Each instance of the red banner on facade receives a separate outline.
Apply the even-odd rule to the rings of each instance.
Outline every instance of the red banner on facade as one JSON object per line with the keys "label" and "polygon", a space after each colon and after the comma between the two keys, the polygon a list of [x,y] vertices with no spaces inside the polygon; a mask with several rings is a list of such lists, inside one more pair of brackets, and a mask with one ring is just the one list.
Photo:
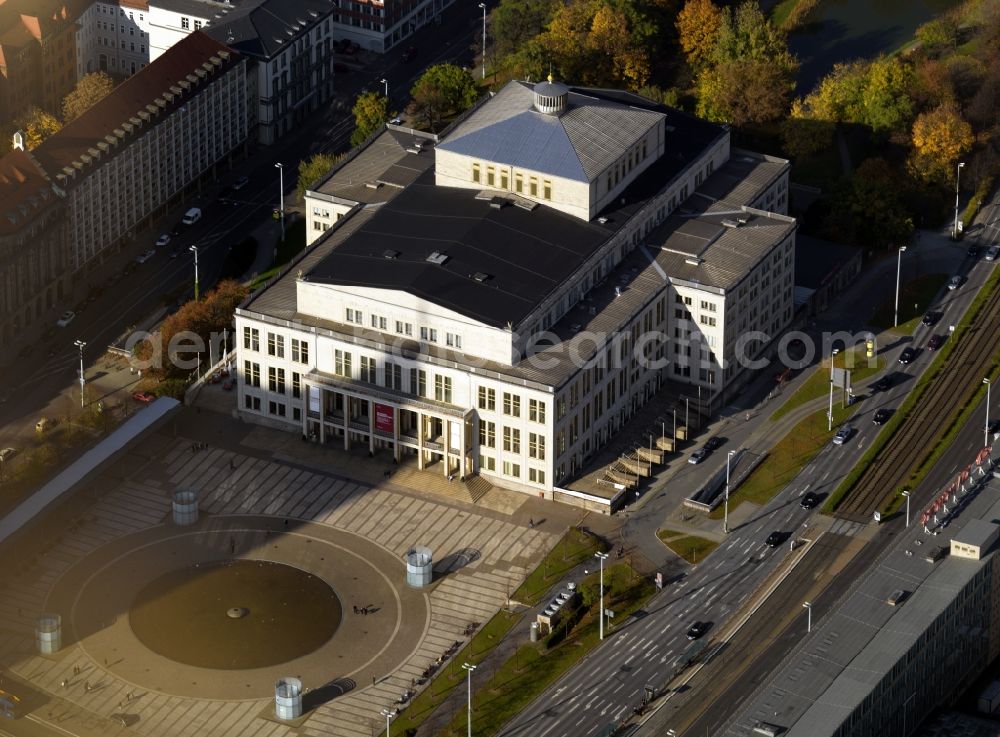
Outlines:
{"label": "red banner on facade", "polygon": [[394,424],[393,407],[376,403],[375,406],[375,429],[382,432],[392,433],[394,429]]}

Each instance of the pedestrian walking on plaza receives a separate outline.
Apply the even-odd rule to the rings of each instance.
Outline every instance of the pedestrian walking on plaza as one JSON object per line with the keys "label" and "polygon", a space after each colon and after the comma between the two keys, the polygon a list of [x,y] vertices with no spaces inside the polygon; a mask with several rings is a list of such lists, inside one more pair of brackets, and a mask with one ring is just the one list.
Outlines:
{"label": "pedestrian walking on plaza", "polygon": [[529,528],[532,528],[533,530],[534,524],[533,518],[530,518],[529,521]]}
{"label": "pedestrian walking on plaza", "polygon": [[232,556],[235,552],[236,544],[235,538],[231,536],[230,541],[230,553]]}
{"label": "pedestrian walking on plaza", "polygon": [[748,423],[749,421],[751,416],[749,411],[748,413],[747,411],[745,418]]}
{"label": "pedestrian walking on plaza", "polygon": [[61,682],[61,687],[65,689],[66,688],[68,684],[68,680],[67,679],[63,679]]}

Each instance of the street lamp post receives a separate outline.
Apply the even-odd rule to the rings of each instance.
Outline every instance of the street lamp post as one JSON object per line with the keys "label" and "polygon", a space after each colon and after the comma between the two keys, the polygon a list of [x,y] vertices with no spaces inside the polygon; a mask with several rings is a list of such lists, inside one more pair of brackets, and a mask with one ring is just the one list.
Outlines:
{"label": "street lamp post", "polygon": [[959,162],[956,171],[956,185],[955,208],[953,232],[953,236],[956,240],[958,237],[958,221],[959,199],[959,187],[961,170],[965,164],[964,162]]}
{"label": "street lamp post", "polygon": [[[990,393],[991,383],[989,377],[983,379],[983,383],[987,385],[986,410],[986,416],[984,428],[984,447],[989,446],[989,425]],[[82,372],[81,374],[81,382],[82,380]]]}
{"label": "street lamp post", "polygon": [[832,376],[829,382],[830,387],[829,394],[828,422],[828,432],[832,431],[833,407],[833,396],[834,382]]}
{"label": "street lamp post", "polygon": [[468,723],[468,737],[472,737],[472,715],[471,692],[471,675],[477,666],[467,663],[463,663],[462,667],[467,673],[467,701]]}
{"label": "street lamp post", "polygon": [[189,249],[194,255],[194,300],[197,302],[199,298],[199,284],[198,261],[198,251],[197,246],[191,245]]}
{"label": "street lamp post", "polygon": [[894,326],[898,326],[898,311],[900,288],[901,264],[901,259],[902,253],[906,251],[907,247],[905,245],[898,248],[897,269],[896,291],[894,320]]}
{"label": "street lamp post", "polygon": [[80,396],[81,409],[83,409],[85,405],[85,379],[83,359],[83,350],[87,343],[81,340],[75,340],[74,345],[79,349],[79,375],[81,395]]}
{"label": "street lamp post", "polygon": [[908,528],[910,524],[910,496],[911,494],[909,490],[904,489],[901,493],[904,497],[906,501],[905,526]]}
{"label": "street lamp post", "polygon": [[386,737],[390,737],[389,731],[390,727],[390,719],[396,715],[397,712],[386,709],[382,709],[380,713],[386,718]]}
{"label": "street lamp post", "polygon": [[728,508],[730,488],[730,465],[731,459],[736,452],[735,450],[730,450],[727,455],[726,472],[726,479],[724,503],[724,533],[729,533],[728,520]]}
{"label": "street lamp post", "polygon": [[810,602],[806,602],[802,605],[807,611],[807,633],[811,633],[811,611],[812,605]]}
{"label": "street lamp post", "polygon": [[389,94],[388,87],[388,82],[386,78],[382,78],[380,81],[384,86],[384,94],[387,101],[388,101]]}
{"label": "street lamp post", "polygon": [[280,190],[279,195],[279,214],[281,226],[281,237],[282,243],[285,239],[285,219],[284,198],[283,175],[283,164],[279,162],[274,164],[279,171],[279,186]]}
{"label": "street lamp post", "polygon": [[604,622],[603,589],[603,563],[608,557],[608,553],[596,552],[595,555],[599,560],[600,569],[599,610],[599,618],[600,622],[599,627],[599,639],[603,642],[604,636]]}
{"label": "street lamp post", "polygon": [[483,12],[483,30],[482,37],[483,35],[482,51],[483,57],[482,64],[482,78],[485,79],[486,66],[486,12],[487,8],[485,2],[480,2],[479,5]]}

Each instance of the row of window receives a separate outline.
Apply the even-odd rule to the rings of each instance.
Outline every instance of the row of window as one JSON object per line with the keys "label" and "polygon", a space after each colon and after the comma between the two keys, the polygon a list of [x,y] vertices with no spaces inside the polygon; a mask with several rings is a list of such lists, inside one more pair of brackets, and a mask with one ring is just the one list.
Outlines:
{"label": "row of window", "polygon": [[[506,392],[502,392],[502,408],[504,416],[521,417],[521,399],[519,395]],[[478,409],[493,412],[496,412],[496,389],[480,386],[478,390]],[[546,415],[545,402],[541,400],[529,399],[529,420],[533,422],[544,423]]]}
{"label": "row of window", "polygon": [[[424,342],[439,343],[439,331],[435,328],[421,326],[419,330],[420,340]],[[363,311],[351,308],[346,308],[345,319],[348,324],[363,325],[364,321]],[[388,330],[388,318],[371,313],[370,318],[370,327],[384,332]],[[405,321],[395,320],[394,325],[396,334],[411,337],[413,336],[413,324]],[[458,349],[462,349],[462,335],[445,331],[445,342],[446,346]]]}
{"label": "row of window", "polygon": [[[525,194],[525,186],[524,175],[518,171],[514,173],[512,191],[510,184],[510,171],[504,167],[497,167],[493,165],[485,165],[485,180],[482,175],[482,166],[478,163],[472,163],[472,181],[478,184],[485,183],[486,187],[502,189],[520,194]],[[539,197],[539,182],[541,182],[541,199],[552,200],[552,181],[547,179],[540,179],[536,176],[529,175],[527,193],[532,197]]]}
{"label": "row of window", "polygon": [[[502,475],[513,478],[521,478],[521,464],[510,461],[504,461],[502,464]],[[487,471],[496,472],[496,458],[491,455],[485,453],[480,455],[480,468]],[[528,480],[533,483],[545,485],[545,470],[529,467],[528,470]]]}
{"label": "row of window", "polygon": [[[286,394],[286,369],[278,367],[268,367],[268,390],[273,393],[282,395]],[[259,364],[245,359],[244,364],[244,382],[245,386],[257,388],[261,388],[261,369]],[[297,372],[291,372],[291,398],[300,398],[302,394],[302,387],[301,374]]]}
{"label": "row of window", "polygon": [[[505,453],[521,454],[521,429],[513,427],[502,426],[502,448]],[[544,434],[528,432],[528,454],[530,458],[538,460],[546,460],[546,440]],[[479,426],[479,444],[481,448],[496,448],[496,422],[481,420]]]}
{"label": "row of window", "polygon": [[[285,337],[279,334],[267,332],[267,354],[281,359],[285,358]],[[303,340],[292,338],[290,342],[291,352],[291,360],[295,362],[309,364],[309,343]],[[256,352],[260,352],[260,332],[258,328],[244,327],[243,334],[243,345],[244,349]]]}
{"label": "row of window", "polygon": [[[287,417],[287,407],[285,403],[274,400],[269,400],[267,414],[276,417]],[[261,412],[262,402],[261,397],[246,393],[244,397],[244,405],[246,410],[257,412]],[[292,420],[297,422],[301,421],[301,407],[292,405]]]}

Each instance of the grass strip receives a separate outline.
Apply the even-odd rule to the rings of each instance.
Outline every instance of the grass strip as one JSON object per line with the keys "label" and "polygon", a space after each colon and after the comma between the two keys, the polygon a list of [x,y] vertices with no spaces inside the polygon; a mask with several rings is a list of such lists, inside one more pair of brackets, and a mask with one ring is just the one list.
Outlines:
{"label": "grass strip", "polygon": [[486,658],[493,649],[522,618],[523,614],[500,611],[484,625],[468,644],[453,658],[445,668],[437,673],[429,685],[415,697],[392,723],[392,734],[413,734],[426,718],[430,716],[438,706],[446,700],[455,688],[465,681],[465,672],[460,665],[466,662],[477,664]]}
{"label": "grass strip", "polygon": [[[946,367],[951,356],[961,342],[968,338],[965,334],[978,317],[1000,280],[1000,270],[994,269],[960,321],[955,331],[935,357],[931,364],[918,381],[916,385],[877,436],[872,444],[859,461],[838,486],[823,505],[823,512],[834,512],[868,470],[876,457],[882,453],[897,431],[933,387],[934,382]],[[967,391],[965,401],[960,397],[956,398],[955,408],[948,417],[942,418],[942,424],[950,428],[970,399],[981,386],[973,386]],[[911,486],[923,478],[914,469],[908,482]],[[898,495],[899,489],[892,490],[892,496]],[[920,463],[921,470],[927,463]]]}
{"label": "grass strip", "polygon": [[[548,648],[544,642],[530,643],[521,646],[510,659],[495,669],[487,683],[473,694],[473,733],[478,737],[491,737],[568,670],[599,644],[598,610],[598,574],[594,573],[584,579],[578,587],[584,610],[577,623],[554,647]],[[656,590],[651,581],[636,572],[625,562],[609,566],[604,570],[605,606],[614,612],[610,632],[615,622],[624,623],[628,617],[643,607]],[[465,737],[467,726],[467,715],[463,709],[456,712],[447,728],[439,732],[439,737]]]}
{"label": "grass strip", "polygon": [[699,559],[703,559],[717,547],[719,543],[708,539],[674,530],[664,528],[657,531],[657,536],[669,549],[689,563],[696,564]]}
{"label": "grass strip", "polygon": [[[899,301],[899,321],[908,322],[922,315],[929,307],[940,290],[950,278],[949,274],[935,273],[922,275],[904,283],[901,287]],[[895,312],[895,292],[891,297],[881,303],[872,316],[870,323],[881,329],[893,329],[898,332],[899,328],[893,328]]]}
{"label": "grass strip", "polygon": [[599,551],[605,551],[609,546],[596,536],[573,526],[550,551],[539,565],[525,580],[512,596],[512,600],[530,606],[539,602],[553,584],[557,582],[569,571]]}
{"label": "grass strip", "polygon": [[[802,405],[817,398],[828,395],[830,374],[830,360],[825,358],[804,383],[771,415],[770,420],[775,421]],[[849,351],[845,351],[834,357],[834,366],[840,368],[851,367],[851,376],[852,384],[860,383],[885,367],[885,359],[877,355],[873,363],[867,360],[864,345]]]}
{"label": "grass strip", "polygon": [[[833,431],[829,431],[826,408],[812,413],[797,424],[770,450],[768,456],[735,491],[731,490],[729,506],[731,511],[745,500],[763,506],[777,493],[788,485],[830,440],[838,426],[851,417],[860,406],[860,401],[846,407],[835,401],[833,411]],[[721,504],[708,515],[713,519],[722,519],[724,512]]]}

